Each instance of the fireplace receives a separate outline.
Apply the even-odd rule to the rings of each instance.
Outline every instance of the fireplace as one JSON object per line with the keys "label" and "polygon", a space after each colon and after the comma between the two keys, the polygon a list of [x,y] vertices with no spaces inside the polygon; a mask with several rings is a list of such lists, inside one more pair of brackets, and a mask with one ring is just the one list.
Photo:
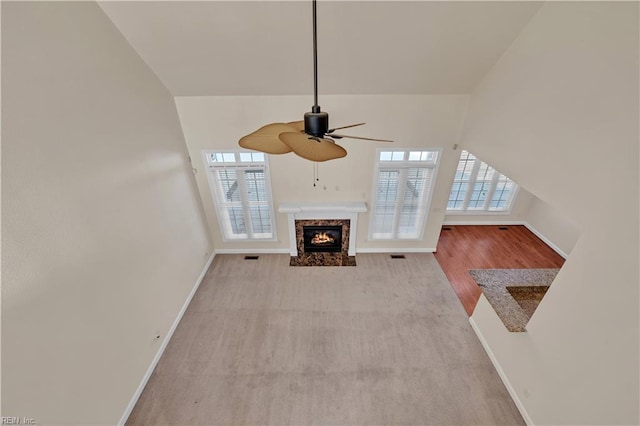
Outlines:
{"label": "fireplace", "polygon": [[[278,211],[288,215],[291,262],[292,266],[355,266],[356,242],[358,215],[367,211],[365,203],[359,200],[358,202],[312,203],[284,203],[280,205]],[[304,226],[317,226],[342,227],[342,232],[338,234],[340,241],[334,241],[339,250],[334,248],[332,252],[322,251],[313,251],[309,252],[305,249]],[[309,248],[308,240],[305,248]],[[312,250],[317,247],[311,247]]]}
{"label": "fireplace", "polygon": [[343,235],[342,225],[315,225],[313,226],[303,226],[303,245],[305,253],[316,252],[342,252],[342,233]]}

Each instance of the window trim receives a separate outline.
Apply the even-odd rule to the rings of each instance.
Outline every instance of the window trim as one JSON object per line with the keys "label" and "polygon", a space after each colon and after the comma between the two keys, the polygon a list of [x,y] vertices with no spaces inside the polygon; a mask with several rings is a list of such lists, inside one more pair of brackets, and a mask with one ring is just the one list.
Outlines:
{"label": "window trim", "polygon": [[[419,241],[423,240],[437,178],[442,154],[442,148],[426,147],[411,147],[409,148],[377,148],[373,172],[374,182],[372,191],[371,208],[369,216],[368,235],[368,241]],[[412,168],[426,168],[433,169],[433,176],[428,188],[424,188],[423,195],[427,194],[426,199],[419,200],[424,204],[421,210],[423,217],[418,220],[419,229],[416,236],[411,238],[398,238],[398,227],[400,219],[400,213],[403,203],[396,203],[396,208],[394,212],[394,221],[391,234],[391,238],[384,238],[374,237],[374,229],[377,197],[379,186],[379,174],[381,170],[400,170],[399,182],[405,183],[398,191],[397,199],[402,199],[405,192],[406,181],[406,171]],[[426,151],[436,153],[435,161],[409,160],[409,152]],[[405,158],[401,161],[394,160],[382,161],[380,159],[381,152],[390,152],[405,152]]]}
{"label": "window trim", "polygon": [[[276,219],[274,212],[274,207],[273,194],[271,188],[271,180],[267,154],[262,154],[264,156],[264,162],[248,162],[240,160],[240,154],[244,153],[261,154],[255,151],[236,149],[222,149],[218,150],[201,150],[207,175],[210,193],[212,197],[213,206],[221,235],[222,241],[226,243],[261,242],[273,242],[278,240],[277,236]],[[231,223],[224,223],[222,218],[226,217],[223,211],[225,208],[219,205],[218,200],[220,195],[215,170],[225,168],[235,169],[237,172],[253,168],[262,168],[265,173],[265,192],[267,197],[270,216],[271,237],[267,238],[260,238],[250,237],[251,233],[247,232],[247,238],[230,238],[227,234],[226,226],[230,228]],[[244,173],[238,181],[238,185],[241,190],[241,205],[245,221],[250,218],[250,214],[248,210],[250,205],[246,197],[246,183],[244,177]],[[222,162],[217,165],[209,162],[208,156],[215,153],[226,153],[233,154],[236,161],[232,163],[228,163]]]}
{"label": "window trim", "polygon": [[[458,157],[454,174],[454,178],[449,191],[449,198],[447,198],[447,206],[444,211],[446,215],[510,215],[516,200],[520,187],[517,183],[501,172],[466,149],[463,149]],[[448,205],[452,188],[456,183],[455,174],[459,165],[464,152],[473,155],[475,159],[473,167],[468,181],[460,181],[469,184],[462,203],[463,208],[457,209],[449,208]],[[469,209],[468,205],[472,195],[474,186],[478,181],[477,177],[482,163],[495,171],[490,186],[486,195],[483,208],[473,208]],[[489,206],[495,192],[501,175],[504,176],[513,183],[514,187],[510,194],[506,202],[507,208],[499,210],[490,210]]]}

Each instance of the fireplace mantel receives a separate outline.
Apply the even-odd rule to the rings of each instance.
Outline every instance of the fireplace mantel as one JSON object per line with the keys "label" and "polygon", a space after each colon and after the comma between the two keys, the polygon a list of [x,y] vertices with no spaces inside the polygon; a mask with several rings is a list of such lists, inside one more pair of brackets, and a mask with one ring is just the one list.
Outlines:
{"label": "fireplace mantel", "polygon": [[350,226],[348,250],[349,256],[355,256],[356,250],[357,223],[358,213],[366,212],[367,208],[365,202],[334,202],[330,203],[281,203],[277,212],[288,214],[288,223],[290,247],[291,256],[298,256],[295,231],[295,220],[330,219],[345,219],[350,221]]}

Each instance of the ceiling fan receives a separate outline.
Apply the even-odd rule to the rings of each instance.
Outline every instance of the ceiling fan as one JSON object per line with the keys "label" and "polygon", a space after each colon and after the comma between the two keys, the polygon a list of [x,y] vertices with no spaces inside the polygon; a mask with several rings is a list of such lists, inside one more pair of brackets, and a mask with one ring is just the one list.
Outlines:
{"label": "ceiling fan", "polygon": [[304,114],[304,120],[284,123],[274,123],[266,125],[252,133],[243,137],[239,141],[239,145],[244,148],[272,154],[283,154],[293,152],[299,156],[312,161],[319,162],[345,157],[347,153],[344,148],[336,144],[335,140],[345,138],[384,142],[392,142],[391,140],[367,138],[333,133],[337,130],[364,125],[366,123],[360,123],[339,127],[329,128],[329,118],[327,112],[323,112],[318,104],[317,39],[316,0],[312,0],[313,16],[313,43],[314,77],[314,104],[311,111]]}

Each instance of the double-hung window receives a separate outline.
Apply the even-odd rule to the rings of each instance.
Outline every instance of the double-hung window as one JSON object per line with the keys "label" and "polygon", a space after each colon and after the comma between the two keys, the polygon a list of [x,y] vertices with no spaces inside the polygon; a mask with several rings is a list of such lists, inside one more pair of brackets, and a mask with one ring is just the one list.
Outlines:
{"label": "double-hung window", "polygon": [[370,239],[417,239],[421,238],[435,179],[440,154],[440,150],[427,150],[409,149],[407,150],[379,150],[376,171],[376,184],[370,222]]}
{"label": "double-hung window", "polygon": [[208,170],[209,181],[217,213],[219,224],[225,240],[275,240],[275,231],[274,220],[267,162],[264,153],[234,151],[218,152],[204,151],[205,160]]}
{"label": "double-hung window", "polygon": [[489,212],[509,212],[518,190],[518,185],[486,163],[480,160],[468,151],[463,150],[461,154],[448,201],[447,208],[448,213]]}

